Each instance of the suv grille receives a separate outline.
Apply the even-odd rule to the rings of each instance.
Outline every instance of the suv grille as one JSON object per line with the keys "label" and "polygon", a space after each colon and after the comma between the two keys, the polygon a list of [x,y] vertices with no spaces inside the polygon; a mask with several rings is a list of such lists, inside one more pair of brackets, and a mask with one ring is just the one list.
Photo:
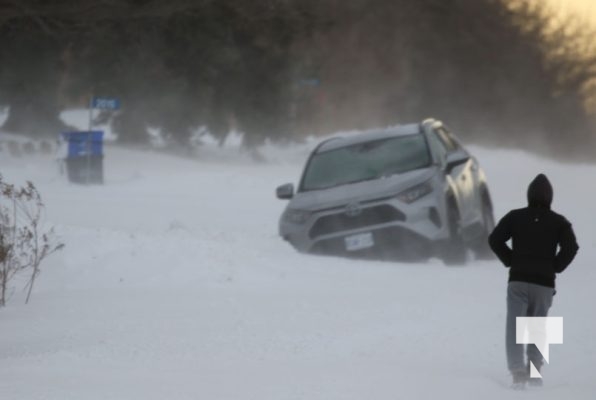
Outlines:
{"label": "suv grille", "polygon": [[324,216],[318,219],[311,229],[309,235],[311,239],[324,235],[343,231],[357,229],[380,224],[396,221],[405,221],[405,216],[403,213],[391,206],[387,205],[382,205],[373,207],[364,208],[358,216],[348,216],[345,212]]}

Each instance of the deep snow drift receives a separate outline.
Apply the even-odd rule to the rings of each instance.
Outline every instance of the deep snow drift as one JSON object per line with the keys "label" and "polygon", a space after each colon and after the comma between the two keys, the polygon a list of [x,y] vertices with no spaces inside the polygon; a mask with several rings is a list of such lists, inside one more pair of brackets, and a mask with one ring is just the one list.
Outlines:
{"label": "deep snow drift", "polygon": [[507,270],[494,261],[473,262],[464,267],[446,267],[437,259],[421,265],[349,260],[298,254],[277,236],[277,219],[285,204],[273,197],[276,185],[297,180],[310,144],[288,150],[266,149],[269,164],[255,164],[229,153],[211,156],[209,161],[197,161],[109,147],[106,151],[106,185],[83,187],[67,184],[50,155],[16,159],[0,152],[0,171],[10,182],[34,181],[47,202],[47,220],[56,227],[67,247],[45,263],[30,305],[23,305],[23,294],[18,286],[5,309],[0,309],[0,400],[201,399],[210,400],[361,399],[593,399],[596,392],[593,369],[596,358],[595,332],[596,274],[593,264],[596,242],[593,214],[594,190],[584,183],[596,174],[596,166],[562,165],[519,152],[473,148],[488,176],[498,218],[510,208],[524,205],[526,185],[539,171],[547,174],[555,186],[554,208],[573,221],[581,248],[575,263],[558,280],[558,289],[551,315],[564,317],[564,344],[551,346],[550,364],[544,368],[545,388],[518,393],[508,389],[504,347],[505,294]]}

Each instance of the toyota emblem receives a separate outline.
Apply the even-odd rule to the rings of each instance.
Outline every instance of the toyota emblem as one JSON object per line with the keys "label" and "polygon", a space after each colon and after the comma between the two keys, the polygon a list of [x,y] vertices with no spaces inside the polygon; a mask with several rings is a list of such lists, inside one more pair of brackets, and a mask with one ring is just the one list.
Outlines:
{"label": "toyota emblem", "polygon": [[361,205],[358,203],[352,203],[348,205],[347,205],[345,210],[345,214],[349,217],[356,217],[360,215],[362,211]]}

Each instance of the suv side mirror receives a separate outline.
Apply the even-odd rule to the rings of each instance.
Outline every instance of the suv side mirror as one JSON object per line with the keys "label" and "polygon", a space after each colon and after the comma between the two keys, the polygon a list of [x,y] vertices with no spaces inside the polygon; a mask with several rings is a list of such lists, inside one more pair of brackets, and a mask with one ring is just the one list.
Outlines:
{"label": "suv side mirror", "polygon": [[445,169],[447,174],[451,173],[452,170],[456,167],[469,161],[470,160],[470,156],[466,153],[456,152],[457,153],[452,153],[447,156],[446,161],[446,165]]}
{"label": "suv side mirror", "polygon": [[293,184],[289,183],[277,187],[276,192],[277,198],[284,200],[287,200],[293,198],[294,194],[294,188]]}

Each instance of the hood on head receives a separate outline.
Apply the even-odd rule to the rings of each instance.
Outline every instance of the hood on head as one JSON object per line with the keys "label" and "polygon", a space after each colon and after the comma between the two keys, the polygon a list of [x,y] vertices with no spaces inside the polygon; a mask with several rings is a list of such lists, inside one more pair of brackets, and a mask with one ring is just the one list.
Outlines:
{"label": "hood on head", "polygon": [[553,198],[553,189],[547,177],[543,174],[539,174],[530,184],[528,188],[527,196],[528,200],[528,206],[536,208],[550,208]]}

